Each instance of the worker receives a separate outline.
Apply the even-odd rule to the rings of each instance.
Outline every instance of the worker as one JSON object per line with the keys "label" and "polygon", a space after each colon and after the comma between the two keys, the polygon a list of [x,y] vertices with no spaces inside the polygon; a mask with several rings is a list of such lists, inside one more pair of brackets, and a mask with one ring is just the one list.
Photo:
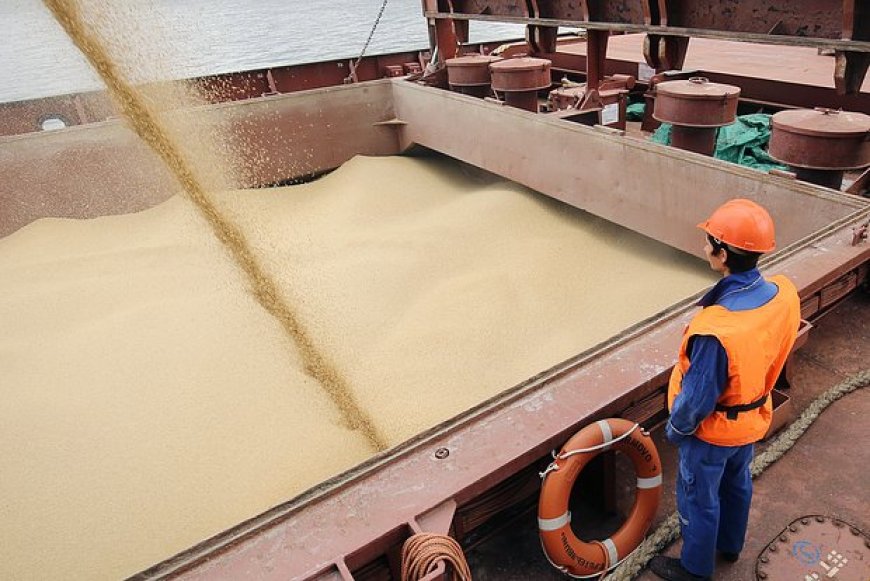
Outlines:
{"label": "worker", "polygon": [[728,562],[737,561],[744,543],[752,493],[750,466],[754,444],[767,434],[772,418],[772,402],[769,396],[796,339],[800,318],[800,303],[795,287],[784,275],[765,279],[756,268],[760,255],[775,249],[774,224],[766,209],[748,199],[732,199],[717,209],[707,220],[698,225],[706,234],[705,254],[711,268],[724,276],[699,302],[702,309],[695,315],[683,335],[678,362],[671,375],[668,392],[669,419],[666,426],[666,437],[679,448],[679,463],[676,478],[676,497],[683,542],[680,559],[661,556],[653,558],[649,568],[660,577],[672,581],[694,581],[712,578],[717,553]]}

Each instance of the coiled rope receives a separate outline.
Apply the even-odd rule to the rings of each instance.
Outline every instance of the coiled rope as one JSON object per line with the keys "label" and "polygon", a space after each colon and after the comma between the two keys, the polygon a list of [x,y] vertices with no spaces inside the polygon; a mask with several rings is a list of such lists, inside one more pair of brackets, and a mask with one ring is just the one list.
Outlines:
{"label": "coiled rope", "polygon": [[445,535],[426,533],[418,533],[407,539],[402,547],[402,562],[401,581],[418,581],[434,571],[439,562],[443,562],[452,581],[472,581],[471,572],[462,550],[456,540],[449,536]]}
{"label": "coiled rope", "polygon": [[[847,394],[870,385],[870,369],[866,369],[838,384],[821,395],[808,406],[798,419],[776,438],[768,448],[753,460],[750,470],[753,479],[761,474],[765,469],[778,460],[789,450],[828,406]],[[649,536],[607,577],[605,581],[631,581],[645,567],[651,559],[680,536],[679,519],[676,512],[671,515]]]}

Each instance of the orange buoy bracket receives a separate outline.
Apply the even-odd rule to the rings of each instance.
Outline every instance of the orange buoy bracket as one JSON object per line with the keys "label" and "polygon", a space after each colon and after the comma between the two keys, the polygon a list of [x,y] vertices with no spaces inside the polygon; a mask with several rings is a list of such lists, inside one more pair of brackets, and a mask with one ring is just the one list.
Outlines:
{"label": "orange buoy bracket", "polygon": [[[597,577],[614,567],[636,549],[646,534],[657,512],[662,492],[661,464],[657,450],[648,433],[641,430],[638,424],[620,418],[612,418],[598,421],[585,427],[568,440],[554,460],[541,475],[543,480],[538,509],[538,524],[542,546],[547,559],[556,567],[572,577],[583,578]],[[579,539],[571,530],[571,514],[568,510],[570,495],[577,478],[589,461],[609,448],[624,453],[632,461],[637,475],[637,490],[634,504],[624,524],[607,540],[586,542]]]}

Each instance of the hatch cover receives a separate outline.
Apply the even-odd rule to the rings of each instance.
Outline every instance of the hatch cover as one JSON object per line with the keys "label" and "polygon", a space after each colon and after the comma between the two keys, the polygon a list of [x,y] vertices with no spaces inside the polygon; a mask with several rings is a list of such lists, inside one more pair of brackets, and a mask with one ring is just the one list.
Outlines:
{"label": "hatch cover", "polygon": [[844,521],[826,516],[811,515],[801,517],[792,522],[762,550],[756,563],[756,579],[767,581],[867,581],[870,577],[870,540],[864,532]]}

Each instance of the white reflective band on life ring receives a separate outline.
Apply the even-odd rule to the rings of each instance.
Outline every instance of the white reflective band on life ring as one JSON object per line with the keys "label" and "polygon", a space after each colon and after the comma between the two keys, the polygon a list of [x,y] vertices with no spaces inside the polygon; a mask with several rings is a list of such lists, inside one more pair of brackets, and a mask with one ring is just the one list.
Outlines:
{"label": "white reflective band on life ring", "polygon": [[660,474],[653,477],[645,478],[637,477],[637,489],[649,489],[659,487],[662,483],[662,475]]}
{"label": "white reflective band on life ring", "polygon": [[571,522],[571,513],[569,511],[558,517],[550,519],[544,519],[538,518],[539,530],[547,532],[558,530],[567,524]]}
{"label": "white reflective band on life ring", "polygon": [[[613,440],[613,436],[611,428],[609,424],[606,420],[600,420],[596,422],[600,429],[602,433],[603,439],[603,443],[607,444]],[[606,445],[603,449],[607,449],[610,447]]]}
{"label": "white reflective band on life ring", "polygon": [[608,555],[608,562],[611,566],[615,564],[619,561],[618,551],[616,546],[610,538],[603,540],[602,545],[606,548]]}

